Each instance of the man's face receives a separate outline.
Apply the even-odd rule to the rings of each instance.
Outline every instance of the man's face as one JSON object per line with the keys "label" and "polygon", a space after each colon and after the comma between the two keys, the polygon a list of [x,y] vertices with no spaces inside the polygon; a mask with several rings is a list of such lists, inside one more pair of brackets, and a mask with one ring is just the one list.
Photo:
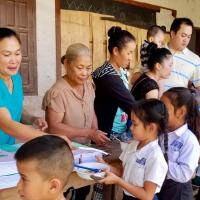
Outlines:
{"label": "man's face", "polygon": [[171,37],[170,44],[172,45],[172,49],[176,50],[177,51],[181,51],[185,49],[188,45],[190,41],[192,34],[192,26],[186,25],[187,24],[183,24],[179,27],[181,28],[175,33],[174,31],[171,31]]}

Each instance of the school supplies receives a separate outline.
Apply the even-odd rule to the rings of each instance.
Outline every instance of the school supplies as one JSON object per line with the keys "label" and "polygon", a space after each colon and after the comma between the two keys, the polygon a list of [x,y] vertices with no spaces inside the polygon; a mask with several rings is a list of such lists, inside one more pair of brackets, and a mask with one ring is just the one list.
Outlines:
{"label": "school supplies", "polygon": [[[2,149],[4,149],[5,150],[0,149],[0,189],[3,189],[11,187],[16,186],[16,185],[19,180],[19,176],[16,165],[16,161],[14,159],[14,152],[12,152],[9,148],[9,146],[5,146],[7,147]],[[6,148],[10,151],[5,151]],[[12,146],[11,144],[10,146]]]}
{"label": "school supplies", "polygon": [[80,177],[87,180],[95,180],[90,176],[93,175],[100,177],[98,178],[103,177],[101,178],[105,177],[106,173],[104,170],[107,169],[109,169],[109,166],[108,165],[104,163],[92,162],[88,162],[86,163],[82,163],[78,165],[78,169],[75,165],[75,170]]}
{"label": "school supplies", "polygon": [[88,162],[96,162],[96,157],[102,157],[102,155],[109,155],[108,153],[99,149],[89,147],[85,146],[80,146],[74,150],[72,150],[72,151],[74,158],[74,163],[77,164]]}
{"label": "school supplies", "polygon": [[4,189],[12,187],[15,187],[19,181],[20,179],[20,175],[18,174],[11,174],[13,175],[4,176],[0,176],[0,189]]}
{"label": "school supplies", "polygon": [[79,165],[75,164],[74,166],[75,168],[79,168],[91,171],[91,172],[95,172],[96,173],[101,171],[101,169],[97,169],[89,167]]}

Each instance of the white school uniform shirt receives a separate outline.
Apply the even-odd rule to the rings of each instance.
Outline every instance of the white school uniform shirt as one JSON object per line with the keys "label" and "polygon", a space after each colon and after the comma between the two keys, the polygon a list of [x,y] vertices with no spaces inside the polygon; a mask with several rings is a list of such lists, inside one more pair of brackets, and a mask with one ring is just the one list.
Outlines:
{"label": "white school uniform shirt", "polygon": [[[167,179],[171,179],[177,182],[184,183],[188,182],[192,177],[198,165],[198,161],[200,156],[200,147],[197,139],[195,135],[188,128],[187,124],[184,124],[184,125],[172,132],[168,133],[168,168]],[[160,139],[161,145],[161,147],[164,153],[164,139],[162,135]]]}
{"label": "white school uniform shirt", "polygon": [[[173,56],[173,65],[171,73],[168,79],[165,80],[164,89],[167,90],[173,87],[188,87],[188,82],[191,81],[192,81],[196,88],[200,86],[200,60],[199,56],[194,53],[187,48],[185,48],[185,49],[179,52],[172,52]],[[168,48],[170,48],[166,45],[165,47]]]}
{"label": "white school uniform shirt", "polygon": [[[134,140],[133,142],[125,146],[120,157],[119,157],[122,162],[123,168],[124,169],[123,174],[123,180],[133,185],[140,187],[144,187],[144,183],[145,181],[149,181],[154,183],[158,185],[157,186],[155,193],[159,192],[166,176],[167,170],[168,168],[161,149],[158,143],[158,140],[153,141],[141,148],[141,149],[137,150],[137,147],[139,143],[138,141]],[[125,190],[124,191],[125,195],[133,196]]]}

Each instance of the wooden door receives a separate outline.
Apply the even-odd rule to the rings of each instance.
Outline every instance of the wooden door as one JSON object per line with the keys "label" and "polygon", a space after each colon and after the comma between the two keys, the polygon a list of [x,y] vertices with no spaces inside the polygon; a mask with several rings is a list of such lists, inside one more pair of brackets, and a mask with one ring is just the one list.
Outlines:
{"label": "wooden door", "polygon": [[29,95],[33,95],[37,94],[37,75],[36,52],[36,22],[36,18],[35,14],[36,10],[35,5],[36,4],[35,0],[0,0],[0,27],[6,27],[14,29],[19,35],[21,39],[22,43],[22,63],[20,68],[20,72],[22,76],[23,82],[24,93]]}

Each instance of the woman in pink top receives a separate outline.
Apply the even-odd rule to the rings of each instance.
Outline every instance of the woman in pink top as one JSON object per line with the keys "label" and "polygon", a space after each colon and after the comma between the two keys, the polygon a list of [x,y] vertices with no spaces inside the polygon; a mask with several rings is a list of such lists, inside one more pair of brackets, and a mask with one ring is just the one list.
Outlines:
{"label": "woman in pink top", "polygon": [[45,111],[50,133],[65,135],[70,139],[77,142],[84,144],[88,144],[91,140],[98,144],[106,144],[109,140],[104,132],[98,130],[96,116],[94,110],[94,96],[95,98],[94,89],[92,83],[89,79],[92,71],[92,66],[91,55],[90,51],[88,47],[80,43],[76,43],[69,46],[64,57],[61,57],[67,73],[51,87],[49,91],[47,91],[43,100],[43,108]]}
{"label": "woman in pink top", "polygon": [[[66,52],[65,56],[63,56],[61,60],[65,67],[67,73],[51,87],[49,91],[47,91],[43,100],[43,108],[45,111],[50,133],[65,135],[73,141],[78,142],[82,144],[87,144],[91,142],[91,140],[96,143],[102,145],[106,144],[109,140],[104,132],[98,130],[97,119],[94,110],[94,88],[89,78],[92,72],[92,67],[91,54],[89,48],[82,44],[77,43],[69,46]],[[90,186],[88,186],[76,190],[76,195],[75,200],[85,199],[90,190]]]}

